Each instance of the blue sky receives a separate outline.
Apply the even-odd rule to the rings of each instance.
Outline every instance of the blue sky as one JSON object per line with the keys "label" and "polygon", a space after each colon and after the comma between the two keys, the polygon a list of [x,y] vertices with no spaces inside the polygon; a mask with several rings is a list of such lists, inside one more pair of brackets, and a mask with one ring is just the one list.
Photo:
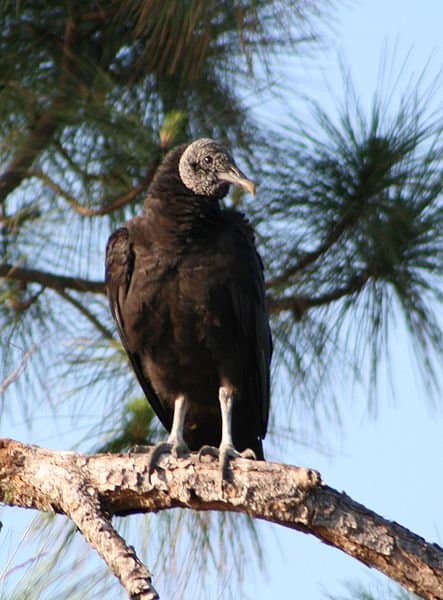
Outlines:
{"label": "blue sky", "polygon": [[[330,431],[324,430],[329,451],[326,455],[300,445],[282,456],[275,452],[270,459],[312,467],[321,472],[325,482],[386,517],[395,520],[431,541],[443,542],[443,520],[441,516],[441,499],[443,495],[443,479],[439,476],[443,466],[443,406],[433,405],[414,370],[405,335],[400,326],[395,342],[394,359],[391,364],[393,385],[382,379],[379,390],[377,415],[369,414],[365,388],[349,388],[338,383],[335,391],[343,407],[341,427],[331,422]],[[394,65],[399,66],[410,51],[410,57],[399,87],[404,90],[409,77],[416,78],[429,61],[428,73],[430,78],[443,66],[443,0],[352,0],[335,3],[340,6],[332,30],[328,32],[329,47],[317,55],[302,79],[312,89],[305,89],[306,93],[315,93],[323,105],[330,101],[330,90],[336,90],[339,97],[342,83],[336,59],[340,55],[348,66],[361,97],[371,99],[375,88],[383,46],[395,55]],[[260,525],[267,549],[265,553],[266,575],[253,577],[245,585],[245,600],[292,599],[325,600],[326,594],[343,593],[345,581],[373,582],[382,578],[353,559],[311,537],[265,523]],[[67,439],[57,435],[57,427],[39,423],[30,431],[11,425],[10,420],[3,420],[1,434],[62,449]],[[0,565],[5,566],[8,549],[14,540],[14,527],[8,513],[2,533],[4,542],[0,554]],[[287,96],[284,103],[296,114],[300,102]],[[265,106],[261,109],[275,114],[275,107]],[[443,99],[435,97],[435,107]]]}
{"label": "blue sky", "polygon": [[[441,499],[443,495],[443,480],[439,475],[443,466],[443,407],[429,398],[414,367],[410,344],[400,326],[392,348],[394,357],[390,365],[392,388],[386,379],[381,381],[377,398],[377,415],[371,415],[367,408],[365,389],[337,389],[343,410],[341,428],[332,423],[329,436],[330,452],[326,455],[301,447],[282,457],[274,457],[284,462],[313,467],[319,470],[327,484],[344,491],[356,500],[389,519],[394,520],[431,541],[443,544],[443,520],[441,516]],[[388,51],[392,75],[386,82],[393,81],[405,58],[409,55],[404,71],[398,82],[399,93],[407,89],[408,81],[418,79],[427,63],[427,80],[431,83],[443,66],[443,2],[439,0],[362,0],[342,2],[329,37],[329,48],[315,57],[311,70],[303,79],[313,90],[324,108],[330,101],[332,110],[331,90],[338,98],[343,85],[336,57],[342,57],[365,107],[369,106],[378,82],[380,60],[384,51]],[[346,595],[346,582],[353,581],[372,586],[388,584],[389,580],[335,549],[326,546],[314,538],[289,531],[276,532],[266,523],[263,528],[270,547],[266,555],[267,574],[263,581],[257,580],[247,586],[245,599],[264,600],[270,598],[324,600],[328,594]],[[442,87],[430,102],[435,102],[435,109],[443,105]],[[295,97],[290,108],[295,114],[300,104]]]}

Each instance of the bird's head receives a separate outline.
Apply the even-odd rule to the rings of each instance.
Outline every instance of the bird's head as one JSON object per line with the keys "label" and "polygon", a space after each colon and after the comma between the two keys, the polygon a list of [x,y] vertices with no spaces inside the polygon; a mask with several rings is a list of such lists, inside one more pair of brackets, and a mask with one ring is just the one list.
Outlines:
{"label": "bird's head", "polygon": [[179,160],[179,174],[183,184],[195,194],[211,197],[222,198],[227,194],[231,184],[242,188],[255,196],[255,184],[245,176],[235,164],[233,159],[228,152],[220,143],[208,138],[202,138],[193,142],[186,147]]}

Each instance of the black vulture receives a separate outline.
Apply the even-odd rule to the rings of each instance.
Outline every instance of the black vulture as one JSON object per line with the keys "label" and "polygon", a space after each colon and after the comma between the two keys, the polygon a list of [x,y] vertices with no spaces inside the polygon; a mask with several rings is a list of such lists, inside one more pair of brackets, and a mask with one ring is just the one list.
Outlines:
{"label": "black vulture", "polygon": [[223,474],[230,458],[240,456],[264,458],[262,444],[268,423],[272,344],[266,305],[262,263],[254,245],[254,232],[243,214],[235,210],[221,207],[220,200],[227,194],[231,183],[255,195],[255,185],[239,169],[226,149],[214,140],[204,138],[171,150],[160,165],[150,186],[142,215],[133,218],[111,235],[106,249],[106,286],[112,312],[124,347],[143,391],[163,425],[170,433],[167,442],[158,445],[155,457],[164,452],[208,451],[208,447],[219,446],[219,459]]}

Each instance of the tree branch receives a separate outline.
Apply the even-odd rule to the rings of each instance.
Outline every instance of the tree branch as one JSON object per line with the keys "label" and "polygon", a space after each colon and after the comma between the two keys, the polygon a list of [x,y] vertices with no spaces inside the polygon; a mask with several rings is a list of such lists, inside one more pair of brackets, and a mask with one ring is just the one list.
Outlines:
{"label": "tree branch", "polygon": [[[200,510],[215,510],[241,512],[315,536],[324,542],[342,550],[367,565],[376,568],[426,600],[443,600],[443,549],[426,541],[398,524],[385,519],[345,495],[323,484],[317,472],[293,466],[239,459],[231,463],[232,478],[221,486],[218,462],[203,462],[195,454],[183,459],[175,459],[171,456],[164,457],[153,474],[149,478],[149,454],[102,454],[88,456],[69,452],[56,452],[7,440],[0,440],[0,500],[6,504],[62,513],[70,517],[119,578],[132,598],[156,598],[149,574],[115,531],[105,515],[125,515],[163,510],[178,507]],[[148,591],[135,592],[136,584]]]}
{"label": "tree branch", "polygon": [[72,195],[62,188],[59,184],[54,181],[44,172],[37,170],[28,172],[30,177],[35,177],[39,179],[56,194],[64,198],[73,210],[82,216],[90,217],[103,216],[108,214],[129,204],[142,192],[147,189],[152,180],[156,168],[160,161],[157,161],[154,167],[146,177],[138,185],[134,187],[125,194],[113,200],[112,202],[104,201],[102,206],[98,208],[90,208],[79,203]]}
{"label": "tree branch", "polygon": [[39,155],[49,144],[49,142],[59,126],[59,119],[55,116],[54,111],[48,110],[30,130],[29,134],[21,145],[20,151],[18,150],[6,169],[0,176],[0,204],[4,203],[8,195],[17,187],[27,175],[28,170]]}
{"label": "tree branch", "polygon": [[65,33],[62,45],[62,65],[58,92],[54,93],[54,98],[50,107],[46,109],[44,113],[35,117],[34,121],[28,124],[28,134],[16,152],[6,169],[0,176],[0,205],[4,203],[11,192],[20,185],[24,178],[28,176],[28,171],[41,152],[49,146],[52,138],[62,123],[61,115],[69,98],[69,93],[67,83],[71,74],[73,59],[71,48],[76,33],[75,22],[69,18],[66,23]]}
{"label": "tree branch", "polygon": [[284,272],[268,282],[266,287],[280,286],[278,285],[287,284],[290,279],[323,256],[327,251],[331,249],[334,244],[339,241],[342,235],[357,222],[364,210],[365,204],[362,199],[359,209],[347,214],[341,219],[334,224],[326,235],[323,241],[314,250],[310,251],[302,252],[297,261],[288,267]]}
{"label": "tree branch", "polygon": [[69,289],[81,292],[88,292],[100,294],[105,294],[105,287],[104,282],[100,281],[89,280],[81,278],[63,276],[44,271],[21,267],[10,264],[4,263],[0,265],[0,277],[28,283],[37,283],[43,286],[57,291]]}
{"label": "tree branch", "polygon": [[267,301],[270,314],[277,314],[284,311],[291,311],[296,320],[300,320],[307,310],[314,307],[329,304],[346,296],[359,292],[364,286],[373,274],[370,270],[366,270],[361,273],[352,276],[346,284],[319,295],[315,296],[298,295],[276,298],[268,296]]}
{"label": "tree branch", "polygon": [[113,340],[114,336],[111,330],[109,330],[106,326],[102,324],[100,320],[78,300],[69,294],[64,290],[55,290],[64,300],[68,302],[73,306],[91,322],[96,328],[105,338],[109,340]]}
{"label": "tree branch", "polygon": [[[74,305],[75,301],[70,295],[69,298],[64,290],[68,289],[80,292],[87,292],[101,294],[106,294],[104,282],[53,274],[49,272],[15,266],[10,264],[0,264],[0,277],[27,283],[37,283],[47,288],[53,289]],[[368,269],[355,275],[344,285],[318,296],[297,295],[277,298],[269,295],[267,299],[269,314],[277,314],[284,311],[291,311],[296,320],[300,320],[307,310],[316,306],[325,305],[351,294],[359,292],[370,278],[372,274]],[[106,334],[104,329],[102,333]]]}
{"label": "tree branch", "polygon": [[62,463],[59,470],[51,468],[51,477],[59,471],[59,483],[57,490],[61,511],[69,517],[83,534],[86,539],[104,560],[126,589],[131,600],[158,600],[158,594],[152,585],[150,572],[136,555],[134,548],[128,546],[124,540],[116,531],[102,509],[99,495],[96,489],[91,487],[81,471],[81,465],[74,465],[67,471]]}
{"label": "tree branch", "polygon": [[[28,283],[36,283],[59,292],[68,289],[83,292],[87,292],[99,294],[105,294],[105,287],[104,282],[53,274],[49,272],[15,266],[10,264],[0,264],[0,277]],[[268,296],[269,313],[276,314],[288,310],[293,312],[298,320],[309,308],[326,304],[361,290],[371,276],[371,271],[365,271],[352,277],[345,285],[318,296],[295,295],[290,297],[276,298]]]}

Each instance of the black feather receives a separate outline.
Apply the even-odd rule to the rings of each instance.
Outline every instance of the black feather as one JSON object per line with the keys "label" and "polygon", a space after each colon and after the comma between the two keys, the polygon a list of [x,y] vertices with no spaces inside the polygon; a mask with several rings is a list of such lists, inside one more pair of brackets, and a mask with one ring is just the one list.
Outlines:
{"label": "black feather", "polygon": [[144,214],[129,221],[109,238],[106,256],[106,284],[112,311],[123,343],[138,379],[148,399],[164,426],[170,431],[176,396],[185,395],[189,404],[184,430],[184,439],[192,451],[205,445],[218,446],[221,436],[221,418],[218,394],[220,386],[227,383],[236,390],[232,422],[232,436],[236,450],[252,449],[259,458],[263,458],[262,441],[266,433],[269,409],[269,366],[273,350],[266,308],[262,264],[255,248],[253,231],[242,213],[220,208],[219,198],[227,193],[229,183],[219,175],[232,167],[235,176],[248,183],[221,146],[210,140],[203,140],[206,154],[213,151],[214,161],[203,167],[214,170],[197,174],[209,194],[196,193],[180,178],[179,161],[188,146],[181,146],[168,154],[159,168],[146,200]]}

